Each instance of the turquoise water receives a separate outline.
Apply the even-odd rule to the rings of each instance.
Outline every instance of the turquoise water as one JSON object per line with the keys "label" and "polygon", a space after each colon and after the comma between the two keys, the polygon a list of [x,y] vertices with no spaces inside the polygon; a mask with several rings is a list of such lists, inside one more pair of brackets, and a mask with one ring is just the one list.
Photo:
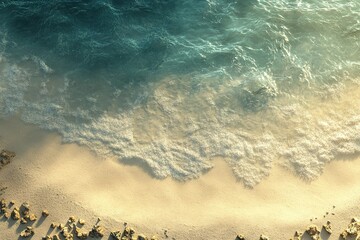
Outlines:
{"label": "turquoise water", "polygon": [[65,142],[72,142],[87,146],[101,156],[114,157],[128,164],[146,164],[157,178],[172,177],[179,180],[196,178],[213,167],[212,158],[219,157],[228,162],[237,178],[250,188],[269,175],[274,164],[279,164],[309,181],[319,176],[328,161],[360,153],[360,106],[358,86],[360,73],[360,2],[340,0],[324,1],[299,0],[239,1],[232,0],[122,1],[7,1],[0,3],[0,116],[4,118],[17,114],[26,122],[59,132]]}

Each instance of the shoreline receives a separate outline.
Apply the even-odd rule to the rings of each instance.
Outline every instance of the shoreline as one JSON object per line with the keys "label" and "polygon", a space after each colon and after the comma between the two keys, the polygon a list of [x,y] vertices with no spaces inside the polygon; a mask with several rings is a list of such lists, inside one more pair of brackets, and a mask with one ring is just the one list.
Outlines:
{"label": "shoreline", "polygon": [[[327,239],[336,239],[351,218],[360,215],[357,182],[356,176],[360,175],[360,159],[334,161],[326,166],[323,174],[315,181],[305,182],[279,166],[273,166],[270,176],[252,189],[246,189],[235,177],[226,163],[220,159],[214,160],[215,167],[198,179],[182,183],[169,178],[162,180],[154,179],[137,166],[124,165],[113,159],[101,159],[84,147],[73,144],[62,144],[59,135],[23,123],[15,118],[0,121],[0,147],[15,151],[17,156],[9,165],[1,169],[0,184],[8,187],[0,198],[15,199],[18,203],[29,202],[38,214],[45,208],[52,210],[49,217],[38,227],[34,238],[38,239],[47,232],[51,222],[66,222],[69,216],[75,215],[92,223],[100,216],[108,232],[116,230],[126,222],[131,226],[148,236],[157,236],[162,240],[165,229],[170,239],[234,239],[237,234],[242,234],[248,239],[258,239],[261,233],[272,239],[288,239],[293,237],[295,231],[303,231],[309,224],[315,224],[320,228],[328,219],[332,222],[334,234]],[[18,235],[15,225],[10,227],[5,222],[0,222],[0,231],[6,239],[12,239]],[[336,208],[335,215],[328,215],[324,218],[324,214],[331,211],[334,204]]]}

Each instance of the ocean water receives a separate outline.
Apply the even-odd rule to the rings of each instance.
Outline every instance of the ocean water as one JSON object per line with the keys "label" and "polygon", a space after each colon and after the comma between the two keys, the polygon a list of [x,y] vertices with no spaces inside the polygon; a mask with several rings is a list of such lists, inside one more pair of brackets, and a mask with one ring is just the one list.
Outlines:
{"label": "ocean water", "polygon": [[360,1],[336,0],[182,0],[52,0],[8,0],[0,2],[0,118],[19,116],[23,121],[61,133],[64,142],[77,143],[88,147],[100,156],[113,157],[126,164],[145,165],[156,178],[172,177],[182,181],[199,177],[213,167],[212,159],[220,157],[228,163],[238,180],[248,187],[253,187],[269,175],[273,166],[280,165],[307,181],[316,179],[329,161],[355,158],[360,152]]}

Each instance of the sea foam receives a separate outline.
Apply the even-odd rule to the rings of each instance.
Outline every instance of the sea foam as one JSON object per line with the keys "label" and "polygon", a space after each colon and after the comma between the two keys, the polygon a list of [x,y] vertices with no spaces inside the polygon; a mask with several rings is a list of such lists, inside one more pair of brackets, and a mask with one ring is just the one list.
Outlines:
{"label": "sea foam", "polygon": [[[239,106],[235,110],[229,108],[233,101],[240,101],[232,98],[224,100],[224,93],[233,89],[235,83],[218,91],[198,90],[195,95],[184,89],[188,84],[184,83],[184,79],[165,79],[157,83],[146,103],[116,115],[106,111],[95,118],[85,111],[66,112],[64,99],[58,99],[58,103],[48,101],[43,97],[36,103],[26,101],[26,93],[30,83],[25,72],[15,66],[7,66],[2,73],[9,81],[2,83],[1,103],[3,116],[21,112],[21,118],[26,122],[33,123],[44,128],[60,132],[65,142],[74,142],[89,147],[102,157],[115,157],[123,161],[146,164],[151,170],[155,177],[162,178],[170,176],[178,180],[184,180],[196,178],[213,167],[211,159],[219,156],[228,162],[237,178],[247,186],[252,187],[269,175],[274,164],[284,166],[306,180],[313,180],[319,176],[328,162],[352,156],[360,152],[360,103],[356,97],[360,92],[358,85],[336,90],[336,95],[330,95],[326,98],[313,96],[305,101],[286,99],[285,104],[280,97],[270,102],[265,110],[250,113]],[[81,123],[70,119],[83,119]]]}
{"label": "sea foam", "polygon": [[[197,178],[214,167],[212,159],[221,158],[229,164],[238,180],[248,187],[253,187],[270,174],[273,165],[279,165],[308,181],[316,179],[330,161],[354,158],[360,152],[360,86],[360,61],[358,51],[360,26],[357,21],[359,15],[360,3],[337,0],[324,2],[302,1],[228,1],[222,0],[198,2],[184,1],[173,2],[145,1],[105,4],[100,0],[87,3],[45,4],[10,1],[0,7],[0,17],[4,23],[0,28],[0,53],[0,117],[5,118],[16,115],[26,122],[60,133],[64,142],[85,145],[102,157],[115,158],[124,163],[145,166],[155,178],[172,177],[181,181]],[[36,24],[27,24],[35,16]],[[94,14],[91,19],[85,12]]]}

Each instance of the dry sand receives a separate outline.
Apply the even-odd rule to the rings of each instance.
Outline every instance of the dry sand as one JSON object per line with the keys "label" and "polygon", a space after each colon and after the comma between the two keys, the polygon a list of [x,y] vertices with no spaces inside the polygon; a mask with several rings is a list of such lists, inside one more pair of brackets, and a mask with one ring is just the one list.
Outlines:
{"label": "dry sand", "polygon": [[[278,166],[274,166],[270,176],[253,189],[245,189],[241,183],[237,182],[230,169],[221,159],[214,159],[215,167],[199,179],[186,182],[178,182],[171,179],[159,180],[153,178],[138,166],[119,164],[115,159],[101,159],[85,148],[72,144],[62,144],[59,134],[41,130],[34,126],[25,125],[16,118],[0,121],[0,147],[15,151],[17,155],[12,162],[0,171],[0,185],[8,187],[0,198],[15,199],[18,205],[25,201],[30,202],[33,211],[39,215],[44,207],[50,211],[50,216],[32,224],[36,227],[34,239],[39,239],[49,231],[50,222],[65,223],[69,216],[74,215],[87,220],[86,229],[96,222],[97,217],[101,217],[103,223],[109,231],[120,229],[125,221],[137,230],[149,236],[156,235],[164,239],[163,231],[167,230],[169,238],[178,240],[187,239],[234,239],[237,233],[241,233],[250,239],[259,239],[260,234],[265,234],[272,239],[290,239],[296,230],[304,230],[309,224],[314,223],[321,227],[328,219],[333,223],[334,234],[328,239],[338,239],[340,231],[347,226],[351,217],[360,215],[360,190],[359,186],[360,166],[360,159],[355,158],[350,161],[341,161],[333,162],[327,166],[323,175],[317,181],[305,182]],[[16,222],[0,220],[0,240],[17,240],[18,233],[25,227]]]}

